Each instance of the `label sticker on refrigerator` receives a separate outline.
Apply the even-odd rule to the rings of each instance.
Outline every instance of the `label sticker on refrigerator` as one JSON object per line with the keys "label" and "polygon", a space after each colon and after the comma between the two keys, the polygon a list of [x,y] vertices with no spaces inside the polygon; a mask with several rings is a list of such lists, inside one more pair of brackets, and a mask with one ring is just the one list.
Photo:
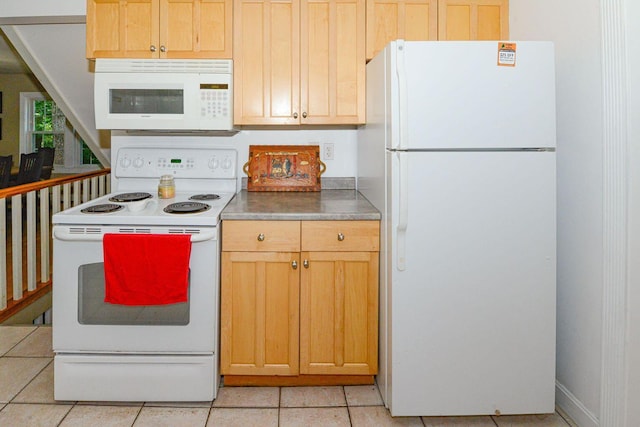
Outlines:
{"label": "label sticker on refrigerator", "polygon": [[500,42],[498,46],[498,66],[509,66],[514,67],[516,63],[516,43],[508,43]]}

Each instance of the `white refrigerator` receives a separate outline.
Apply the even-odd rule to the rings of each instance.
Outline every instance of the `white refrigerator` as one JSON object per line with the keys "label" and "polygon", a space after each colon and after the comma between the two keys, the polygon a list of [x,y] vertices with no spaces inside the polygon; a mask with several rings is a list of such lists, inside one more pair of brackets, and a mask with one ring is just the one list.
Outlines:
{"label": "white refrigerator", "polygon": [[555,89],[553,44],[546,42],[406,42],[400,40],[392,42],[367,65],[367,122],[358,131],[358,190],[382,212],[380,279],[380,360],[377,381],[385,403],[393,416],[442,416],[494,414],[547,413],[554,412],[555,382],[556,260],[556,228]]}

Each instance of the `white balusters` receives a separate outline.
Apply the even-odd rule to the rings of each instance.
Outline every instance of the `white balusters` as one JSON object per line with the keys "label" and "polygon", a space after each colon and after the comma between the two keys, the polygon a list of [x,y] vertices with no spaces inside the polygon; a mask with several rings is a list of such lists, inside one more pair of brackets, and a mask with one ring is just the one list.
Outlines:
{"label": "white balusters", "polygon": [[[50,241],[52,215],[60,211],[107,194],[110,190],[110,174],[86,177],[43,188],[36,187],[34,190],[0,197],[0,224],[6,224],[8,219],[11,223],[10,231],[0,225],[0,247],[7,248],[0,256],[0,317],[11,301],[16,302],[24,298],[24,287],[23,266],[26,260],[26,291],[36,291],[40,285],[51,282],[51,261],[52,253]],[[12,276],[7,280],[7,271],[12,271]],[[6,218],[10,209],[10,218]],[[10,260],[8,256],[9,249],[11,253]],[[9,292],[9,285],[14,292]]]}
{"label": "white balusters", "polygon": [[26,205],[27,247],[27,290],[32,291],[36,289],[36,247],[37,249],[36,240],[36,191],[31,191],[26,194],[26,199],[27,203]]}
{"label": "white balusters", "polygon": [[49,188],[44,188],[39,191],[40,203],[40,244],[40,282],[48,282],[50,279],[50,239],[42,237],[48,237],[50,234],[50,224],[51,218],[50,213],[50,207],[48,202],[49,198]]}
{"label": "white balusters", "polygon": [[[6,275],[7,271],[6,256],[6,251],[5,254],[0,257],[0,311],[6,309],[7,305],[7,286]],[[6,224],[6,199],[2,198],[0,200],[0,224]],[[6,248],[6,227],[2,226],[0,229],[0,246]]]}
{"label": "white balusters", "polygon": [[11,199],[12,240],[12,273],[13,299],[16,300],[21,299],[23,294],[22,287],[22,214],[22,195],[14,195]]}

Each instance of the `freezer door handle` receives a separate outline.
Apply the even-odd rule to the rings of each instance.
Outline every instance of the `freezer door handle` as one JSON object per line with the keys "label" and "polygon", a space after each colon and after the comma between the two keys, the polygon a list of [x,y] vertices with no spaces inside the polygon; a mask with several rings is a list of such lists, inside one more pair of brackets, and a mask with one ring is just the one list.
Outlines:
{"label": "freezer door handle", "polygon": [[408,145],[407,141],[408,117],[407,119],[408,105],[408,86],[406,74],[404,47],[404,40],[397,40],[396,63],[396,70],[398,86],[398,102],[399,132],[398,143],[395,148],[401,150],[406,149]]}
{"label": "freezer door handle", "polygon": [[408,162],[408,153],[404,152],[397,152],[399,163],[399,181],[398,204],[399,208],[398,223],[396,232],[397,242],[397,269],[403,272],[406,268],[406,231],[408,227],[408,187],[409,183]]}

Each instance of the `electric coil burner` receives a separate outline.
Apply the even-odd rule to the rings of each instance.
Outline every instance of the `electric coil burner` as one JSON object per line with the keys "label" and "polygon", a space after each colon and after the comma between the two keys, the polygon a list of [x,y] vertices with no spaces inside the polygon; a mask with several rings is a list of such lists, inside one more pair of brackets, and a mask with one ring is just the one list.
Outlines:
{"label": "electric coil burner", "polygon": [[203,212],[208,210],[212,207],[208,204],[197,202],[192,202],[187,201],[183,202],[173,203],[164,208],[163,211],[167,213],[174,214],[183,214],[196,213]]}
{"label": "electric coil burner", "polygon": [[203,201],[212,200],[216,200],[220,198],[220,195],[216,194],[208,193],[210,194],[198,194],[194,195],[189,198],[191,200],[198,200]]}
{"label": "electric coil burner", "polygon": [[[159,137],[112,135],[110,193],[53,215],[53,245],[55,254],[53,268],[55,324],[53,328],[54,372],[54,399],[65,401],[212,401],[216,396],[220,379],[219,370],[220,213],[237,191],[237,150],[213,147],[210,140],[190,137]],[[190,237],[187,300],[173,304],[138,303],[130,305],[105,302],[108,285],[114,280],[105,280],[107,270],[119,269],[147,291],[162,295],[170,291],[173,284],[164,282],[174,265],[155,261],[172,253],[171,239],[184,240],[185,235]],[[133,247],[131,265],[121,265],[105,254],[114,254],[114,241],[126,248]],[[167,174],[173,176],[176,190],[173,198],[160,198],[157,192],[160,177]],[[137,262],[148,264],[147,274],[138,274]],[[161,247],[151,247],[152,242],[170,242]],[[182,257],[185,253],[177,253],[169,256]],[[157,235],[167,235],[159,240]],[[121,279],[129,287],[128,280]]]}
{"label": "electric coil burner", "polygon": [[83,213],[96,214],[116,212],[124,208],[122,207],[124,206],[113,203],[105,203],[91,206],[81,209],[82,214]]}
{"label": "electric coil burner", "polygon": [[145,192],[132,192],[128,193],[124,193],[115,195],[109,198],[109,201],[116,202],[132,202],[139,201],[151,198],[153,196],[149,193]]}

